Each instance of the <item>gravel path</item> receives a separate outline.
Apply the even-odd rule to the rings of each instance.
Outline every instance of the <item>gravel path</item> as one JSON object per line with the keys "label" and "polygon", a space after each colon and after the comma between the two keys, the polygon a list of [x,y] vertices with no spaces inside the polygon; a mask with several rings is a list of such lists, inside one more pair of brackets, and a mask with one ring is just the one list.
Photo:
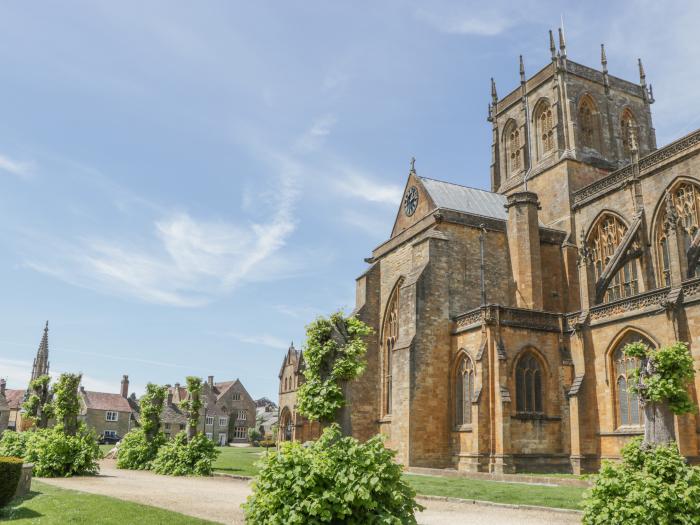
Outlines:
{"label": "gravel path", "polygon": [[[188,478],[161,476],[149,472],[120,470],[116,469],[113,460],[102,460],[101,473],[98,477],[85,477],[41,479],[41,481],[58,487],[105,495],[167,509],[184,514],[227,524],[244,524],[243,515],[240,506],[251,492],[250,482],[224,477],[200,478]],[[567,525],[580,523],[580,516],[556,512],[515,509],[485,505],[419,499],[427,509],[419,515],[418,520],[421,525],[449,524],[492,525]]]}

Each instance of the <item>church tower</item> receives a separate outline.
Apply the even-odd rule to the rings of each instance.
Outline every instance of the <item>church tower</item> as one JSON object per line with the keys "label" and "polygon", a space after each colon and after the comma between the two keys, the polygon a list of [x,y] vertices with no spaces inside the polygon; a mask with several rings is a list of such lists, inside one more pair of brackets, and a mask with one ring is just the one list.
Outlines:
{"label": "church tower", "polygon": [[641,157],[657,149],[649,104],[654,102],[651,86],[647,86],[643,64],[639,61],[639,83],[634,83],[608,74],[606,50],[601,44],[601,70],[579,64],[568,58],[564,32],[559,28],[558,50],[553,33],[549,32],[550,63],[530,77],[526,76],[522,55],[519,62],[520,86],[499,99],[493,79],[488,117],[493,129],[491,180],[492,191],[508,195],[524,191],[536,192],[543,208],[539,218],[544,225],[571,233],[574,229],[570,199],[571,193],[598,180],[613,171],[630,164],[634,153]]}
{"label": "church tower", "polygon": [[48,336],[48,321],[46,321],[44,331],[37,353],[36,357],[34,360],[31,378],[31,382],[43,375],[47,375],[49,372],[49,363],[48,359],[49,355]]}

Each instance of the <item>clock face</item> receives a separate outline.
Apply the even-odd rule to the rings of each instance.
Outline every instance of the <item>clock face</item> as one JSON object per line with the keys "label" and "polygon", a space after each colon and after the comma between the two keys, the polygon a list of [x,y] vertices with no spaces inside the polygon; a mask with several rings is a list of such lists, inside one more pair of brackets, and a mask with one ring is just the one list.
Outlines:
{"label": "clock face", "polygon": [[419,198],[417,188],[413,185],[407,192],[405,196],[403,201],[404,211],[407,216],[411,216],[415,213],[417,206]]}

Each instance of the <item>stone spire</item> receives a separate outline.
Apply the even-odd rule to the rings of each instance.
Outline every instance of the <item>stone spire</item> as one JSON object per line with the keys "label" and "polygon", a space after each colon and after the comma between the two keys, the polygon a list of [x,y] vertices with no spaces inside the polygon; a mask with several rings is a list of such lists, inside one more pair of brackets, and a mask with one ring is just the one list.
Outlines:
{"label": "stone spire", "polygon": [[550,28],[549,33],[549,38],[551,57],[552,61],[554,61],[557,59],[555,42],[552,30]]}
{"label": "stone spire", "polygon": [[566,45],[564,32],[563,27],[558,28],[559,40],[559,46],[562,59],[566,59],[567,54],[566,51]]}
{"label": "stone spire", "polygon": [[601,61],[605,90],[606,94],[609,94],[610,87],[609,84],[609,80],[607,64],[607,59],[604,44],[601,44]]}
{"label": "stone spire", "polygon": [[47,375],[49,372],[49,363],[48,359],[49,355],[48,336],[48,321],[46,321],[44,331],[37,353],[36,357],[34,360],[31,381],[32,381],[43,375]]}

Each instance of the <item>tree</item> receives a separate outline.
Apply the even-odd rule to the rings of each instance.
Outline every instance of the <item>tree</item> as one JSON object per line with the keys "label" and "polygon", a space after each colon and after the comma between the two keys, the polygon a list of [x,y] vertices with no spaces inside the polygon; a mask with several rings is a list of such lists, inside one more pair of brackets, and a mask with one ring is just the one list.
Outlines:
{"label": "tree", "polygon": [[365,369],[366,344],[363,338],[371,333],[371,328],[355,317],[346,318],[340,310],[328,318],[320,317],[307,326],[306,333],[307,339],[304,349],[305,368],[304,372],[305,382],[299,387],[297,395],[299,413],[311,420],[316,420],[326,424],[339,419],[345,434],[349,433],[349,412],[345,409],[345,389],[348,382],[358,377]]}
{"label": "tree", "polygon": [[186,413],[187,419],[187,441],[192,441],[196,434],[200,416],[200,411],[203,405],[201,399],[202,381],[199,377],[189,376],[186,379],[189,398],[181,402],[180,405]]}
{"label": "tree", "polygon": [[50,376],[46,375],[42,375],[32,381],[29,386],[31,393],[22,407],[27,412],[27,417],[34,421],[36,427],[42,429],[48,427],[49,419],[53,416],[52,393],[50,387]]}
{"label": "tree", "polygon": [[54,400],[53,404],[54,412],[57,422],[62,425],[63,431],[66,435],[75,436],[78,429],[78,416],[80,409],[80,405],[78,397],[78,389],[83,375],[77,374],[63,373],[54,386]]}
{"label": "tree", "polygon": [[637,393],[644,408],[645,419],[644,446],[652,446],[669,443],[675,441],[675,427],[674,416],[694,412],[696,408],[692,402],[687,387],[694,377],[693,360],[686,343],[680,342],[655,350],[638,341],[625,346],[624,350],[625,354],[640,360],[640,366],[636,371],[630,390]]}
{"label": "tree", "polygon": [[148,383],[146,387],[146,392],[140,401],[141,417],[141,426],[148,440],[151,441],[160,430],[161,422],[161,415],[163,410],[163,406],[167,393],[166,387]]}

